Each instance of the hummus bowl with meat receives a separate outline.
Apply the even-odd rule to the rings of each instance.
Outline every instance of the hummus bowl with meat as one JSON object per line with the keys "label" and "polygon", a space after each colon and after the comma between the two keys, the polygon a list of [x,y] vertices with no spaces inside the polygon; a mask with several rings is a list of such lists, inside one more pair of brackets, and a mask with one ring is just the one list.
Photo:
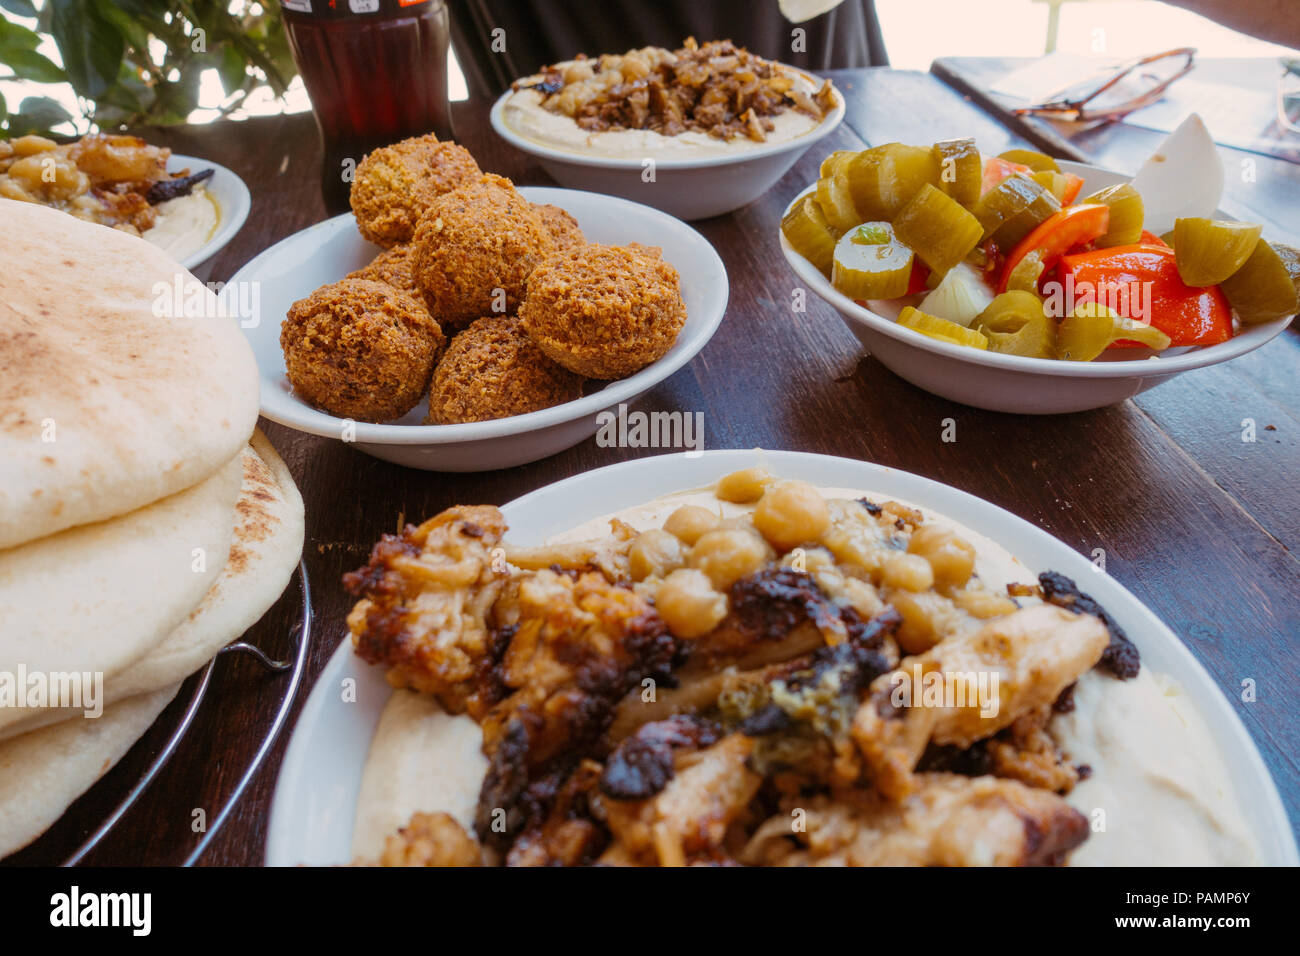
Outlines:
{"label": "hummus bowl with meat", "polygon": [[[459,506],[377,544],[368,563],[345,581],[356,601],[345,640],[310,697],[287,754],[273,803],[267,853],[269,864],[505,865],[1070,865],[1295,863],[1295,839],[1261,758],[1225,696],[1182,644],[1122,587],[1050,536],[990,504],[917,476],[861,462],[785,452],[711,452],[628,462],[568,479],[503,507]],[[341,703],[338,682],[355,687],[355,701]]]}
{"label": "hummus bowl with meat", "polygon": [[691,38],[677,51],[654,47],[561,62],[515,82],[493,107],[490,120],[499,136],[536,159],[562,185],[608,193],[650,205],[687,220],[717,216],[748,204],[765,193],[810,146],[832,132],[844,118],[844,98],[831,82],[790,66],[758,57],[726,40],[698,44]]}

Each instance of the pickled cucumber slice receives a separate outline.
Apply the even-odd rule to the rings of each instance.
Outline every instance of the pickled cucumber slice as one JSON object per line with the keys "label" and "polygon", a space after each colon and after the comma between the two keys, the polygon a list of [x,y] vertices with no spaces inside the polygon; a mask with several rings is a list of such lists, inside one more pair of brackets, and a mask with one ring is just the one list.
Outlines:
{"label": "pickled cucumber slice", "polygon": [[1069,182],[1066,176],[1062,173],[1050,170],[1042,170],[1031,173],[1030,178],[1044,187],[1060,202],[1064,198]]}
{"label": "pickled cucumber slice", "polygon": [[1062,320],[1057,330],[1056,341],[1056,355],[1058,359],[1074,361],[1091,361],[1097,357],[1113,342],[1120,340],[1136,341],[1155,350],[1162,350],[1170,346],[1170,337],[1153,326],[1139,323],[1121,316],[1106,306],[1093,302],[1085,302]]}
{"label": "pickled cucumber slice", "polygon": [[938,165],[939,181],[937,185],[941,190],[963,206],[971,207],[978,199],[981,191],[983,162],[973,138],[962,138],[942,141],[934,144],[932,150]]}
{"label": "pickled cucumber slice", "polygon": [[984,240],[991,237],[1003,224],[1026,210],[1030,205],[1044,190],[1042,186],[1023,174],[1013,174],[1002,181],[995,187],[981,197],[971,210],[982,227]]}
{"label": "pickled cucumber slice", "polygon": [[837,235],[830,227],[813,196],[807,196],[792,207],[782,220],[780,230],[793,248],[825,275],[830,275]]}
{"label": "pickled cucumber slice", "polygon": [[863,221],[845,185],[843,177],[833,176],[825,176],[818,180],[815,195],[817,202],[830,226],[841,234]]}
{"label": "pickled cucumber slice", "polygon": [[842,236],[834,247],[831,281],[836,290],[856,300],[899,298],[907,293],[913,262],[913,251],[898,240],[892,226],[887,221],[863,223]]}
{"label": "pickled cucumber slice", "polygon": [[1046,315],[1042,301],[1033,293],[1016,290],[999,294],[972,325],[987,338],[989,350],[1029,357],[1055,358],[1056,323]]}
{"label": "pickled cucumber slice", "polygon": [[936,275],[941,276],[964,259],[979,242],[984,232],[978,220],[955,200],[932,185],[926,184],[898,214],[892,222],[898,239],[912,249]]}
{"label": "pickled cucumber slice", "polygon": [[940,182],[939,163],[931,149],[893,143],[871,148],[856,154],[844,167],[849,192],[863,221],[893,220],[899,211],[924,185]]}
{"label": "pickled cucumber slice", "polygon": [[1141,194],[1129,183],[1121,183],[1102,189],[1083,200],[1084,203],[1095,203],[1107,205],[1110,210],[1108,231],[1094,242],[1098,248],[1139,243],[1143,228],[1145,211]]}
{"label": "pickled cucumber slice", "polygon": [[1043,153],[1032,150],[1018,148],[1009,150],[999,154],[999,158],[1026,166],[1035,171],[1043,171],[1060,172],[1059,167],[1055,159]]}
{"label": "pickled cucumber slice", "polygon": [[1180,218],[1175,221],[1174,236],[1175,257],[1179,274],[1185,284],[1195,287],[1205,287],[1219,284],[1241,268],[1254,250],[1262,231],[1262,225],[1231,221],[1218,221],[1205,218]]}
{"label": "pickled cucumber slice", "polygon": [[833,177],[835,173],[844,168],[847,162],[857,155],[854,151],[846,150],[838,150],[833,152],[824,159],[819,169],[819,177]]}
{"label": "pickled cucumber slice", "polygon": [[1271,243],[1273,249],[1282,261],[1283,265],[1300,294],[1300,250],[1280,243]]}
{"label": "pickled cucumber slice", "polygon": [[936,340],[983,350],[988,349],[988,340],[982,333],[920,311],[908,305],[902,310],[897,323]]}
{"label": "pickled cucumber slice", "polygon": [[1266,322],[1295,314],[1300,306],[1296,283],[1288,265],[1294,252],[1287,246],[1285,255],[1268,242],[1263,240],[1256,242],[1254,249],[1241,267],[1219,285],[1243,324],[1254,324]]}
{"label": "pickled cucumber slice", "polygon": [[1056,196],[1039,184],[1040,191],[1023,211],[1006,221],[992,233],[992,238],[1001,249],[1008,250],[1013,248],[1032,231],[1062,208]]}

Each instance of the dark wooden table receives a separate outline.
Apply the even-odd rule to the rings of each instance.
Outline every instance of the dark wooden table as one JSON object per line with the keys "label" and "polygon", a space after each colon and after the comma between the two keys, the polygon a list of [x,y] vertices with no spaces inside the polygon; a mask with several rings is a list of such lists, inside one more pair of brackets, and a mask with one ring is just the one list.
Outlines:
{"label": "dark wooden table", "polygon": [[[1300,472],[1300,334],[1291,329],[1270,345],[1229,365],[1188,373],[1124,405],[1050,419],[978,411],[929,395],[896,378],[864,352],[836,314],[811,296],[807,314],[792,315],[787,306],[795,283],[777,247],[778,215],[791,196],[813,179],[826,152],[895,140],[917,143],[972,133],[987,153],[1024,143],[931,74],[871,69],[835,76],[848,98],[848,122],[807,156],[765,198],[734,214],[695,224],[721,254],[731,276],[731,302],[717,335],[694,361],[640,400],[641,409],[703,411],[708,447],[788,449],[855,457],[926,475],[991,501],[1039,525],[1085,555],[1105,548],[1108,570],[1185,639],[1231,700],[1239,701],[1243,679],[1257,682],[1257,700],[1237,707],[1280,787],[1293,823],[1300,822],[1300,727],[1294,691],[1300,671],[1300,520],[1295,483]],[[344,616],[352,603],[340,585],[340,575],[362,563],[372,542],[399,523],[462,502],[501,503],[569,475],[636,456],[636,451],[598,448],[594,440],[532,465],[486,474],[434,474],[389,465],[339,443],[262,422],[296,478],[307,505],[306,559],[315,593],[316,633],[295,715],[315,677],[345,634]],[[210,818],[237,780],[271,722],[281,682],[242,658],[219,661],[207,701],[180,750],[147,794],[87,862],[177,863],[198,839],[191,826],[198,808]],[[153,140],[234,168],[253,189],[253,215],[215,263],[214,279],[227,278],[258,251],[325,216],[318,193],[319,148],[309,115],[152,132]],[[268,813],[287,731],[204,856],[203,864],[259,864],[263,859]],[[107,810],[160,741],[150,735],[43,840],[20,857],[26,862],[52,862]],[[487,124],[487,103],[470,101],[454,110],[459,138],[486,168],[528,185],[550,182],[536,165],[498,139]],[[1300,195],[1300,170],[1259,157],[1261,174],[1253,192],[1229,191],[1232,199],[1280,233],[1300,220],[1274,218]],[[1142,132],[1117,128],[1083,144],[1109,165],[1134,170],[1152,143]],[[248,635],[248,640],[283,653],[296,613],[293,589]],[[941,442],[942,421],[955,418],[959,441]],[[1258,441],[1242,443],[1244,419],[1256,421]]]}

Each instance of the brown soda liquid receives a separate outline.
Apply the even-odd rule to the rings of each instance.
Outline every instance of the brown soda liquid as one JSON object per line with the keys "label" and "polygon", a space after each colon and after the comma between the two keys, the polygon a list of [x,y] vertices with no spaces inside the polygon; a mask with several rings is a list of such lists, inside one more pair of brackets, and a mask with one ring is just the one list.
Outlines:
{"label": "brown soda liquid", "polygon": [[290,50],[310,98],[324,148],[320,189],[330,214],[346,213],[353,171],[364,155],[373,149],[412,136],[433,132],[441,139],[453,138],[447,86],[447,65],[450,31],[445,0],[280,0]]}

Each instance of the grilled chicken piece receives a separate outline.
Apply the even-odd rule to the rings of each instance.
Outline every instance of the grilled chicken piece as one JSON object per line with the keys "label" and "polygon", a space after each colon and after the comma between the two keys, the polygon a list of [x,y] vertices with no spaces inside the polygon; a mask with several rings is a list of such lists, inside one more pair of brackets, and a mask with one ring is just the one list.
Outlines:
{"label": "grilled chicken piece", "polygon": [[703,750],[683,749],[675,755],[674,776],[653,798],[638,800],[617,799],[602,791],[593,801],[593,811],[603,819],[616,840],[600,862],[648,865],[677,865],[718,859],[729,827],[744,812],[758,790],[763,778],[749,769],[746,763],[752,749],[752,740],[741,734],[731,734]]}
{"label": "grilled chicken piece", "polygon": [[506,857],[507,866],[577,866],[590,863],[608,843],[608,835],[601,826],[591,819],[589,801],[602,771],[601,764],[591,760],[583,760],[561,783],[545,817],[528,828],[515,840]]}
{"label": "grilled chicken piece", "polygon": [[[1074,614],[1053,606],[1038,605],[993,620],[975,632],[945,640],[922,655],[905,658],[896,670],[877,678],[854,718],[852,733],[873,784],[892,799],[902,799],[913,789],[913,770],[929,743],[966,747],[1007,727],[1024,713],[1053,701],[1099,660],[1109,641],[1106,627],[1095,616]],[[965,698],[927,702],[922,694],[927,685],[941,680],[943,687],[969,676]],[[975,692],[974,678],[987,674],[987,690],[997,692],[986,714]],[[910,707],[904,697],[898,707],[894,700],[910,690]]]}
{"label": "grilled chicken piece", "polygon": [[379,864],[386,867],[473,867],[481,865],[481,851],[478,843],[448,814],[440,812],[432,814],[415,813],[406,826],[387,838]]}
{"label": "grilled chicken piece", "polygon": [[986,743],[992,773],[999,777],[1015,779],[1030,786],[1049,790],[1061,794],[1068,793],[1080,779],[1080,770],[1070,763],[1046,729],[1053,713],[1053,706],[1041,705],[1022,714],[1008,727]]}
{"label": "grilled chicken piece", "polygon": [[985,777],[971,778],[949,774],[917,774],[914,792],[898,804],[869,791],[856,791],[833,800],[823,796],[805,802],[807,811],[801,819],[793,805],[761,825],[741,855],[741,861],[753,865],[945,866],[1020,866],[1059,865],[1089,834],[1088,820],[1054,793],[1025,786],[1016,781]]}
{"label": "grilled chicken piece", "polygon": [[152,146],[136,136],[111,134],[91,134],[83,137],[69,147],[69,155],[80,169],[88,175],[94,187],[125,187],[132,191],[143,192],[156,182],[167,179],[166,165],[171,153],[170,149]]}
{"label": "grilled chicken piece", "polygon": [[673,672],[678,686],[656,689],[655,699],[647,702],[636,692],[621,702],[609,735],[611,745],[634,733],[639,726],[677,714],[707,710],[716,703],[720,693],[741,683],[766,682],[784,676],[787,671],[812,665],[812,656],[845,643],[879,653],[882,667],[892,666],[898,653],[892,637],[901,618],[891,608],[867,620],[853,608],[833,601],[810,573],[774,566],[735,581],[728,594],[729,615],[710,633],[682,643],[688,656],[685,664]]}
{"label": "grilled chicken piece", "polygon": [[434,695],[449,713],[464,713],[479,691],[481,664],[491,665],[499,642],[489,619],[493,604],[510,576],[501,551],[495,554],[507,525],[499,510],[491,506],[458,506],[447,510],[416,527],[408,525],[400,536],[386,535],[373,548],[368,565],[345,576],[344,583],[349,592],[360,599],[347,618],[356,653],[369,663],[387,665],[389,683]]}
{"label": "grilled chicken piece", "polygon": [[[629,587],[611,583],[598,571],[574,575],[545,570],[518,576],[499,600],[494,611],[509,642],[480,689],[479,700],[497,700],[481,719],[489,767],[480,796],[476,828],[481,839],[498,849],[506,850],[518,834],[538,825],[549,813],[559,784],[577,759],[594,750],[612,719],[617,702],[645,679],[666,682],[676,653],[676,643],[653,607]],[[505,811],[505,826],[499,826],[499,809]]]}
{"label": "grilled chicken piece", "polygon": [[597,571],[573,576],[546,570],[518,577],[495,610],[511,638],[492,677],[500,682],[501,700],[483,718],[484,750],[490,754],[513,721],[523,723],[529,739],[527,762],[532,767],[541,766],[561,751],[596,740],[609,724],[616,702],[645,678],[666,680],[676,652],[676,643],[652,606],[629,587],[611,584]]}

